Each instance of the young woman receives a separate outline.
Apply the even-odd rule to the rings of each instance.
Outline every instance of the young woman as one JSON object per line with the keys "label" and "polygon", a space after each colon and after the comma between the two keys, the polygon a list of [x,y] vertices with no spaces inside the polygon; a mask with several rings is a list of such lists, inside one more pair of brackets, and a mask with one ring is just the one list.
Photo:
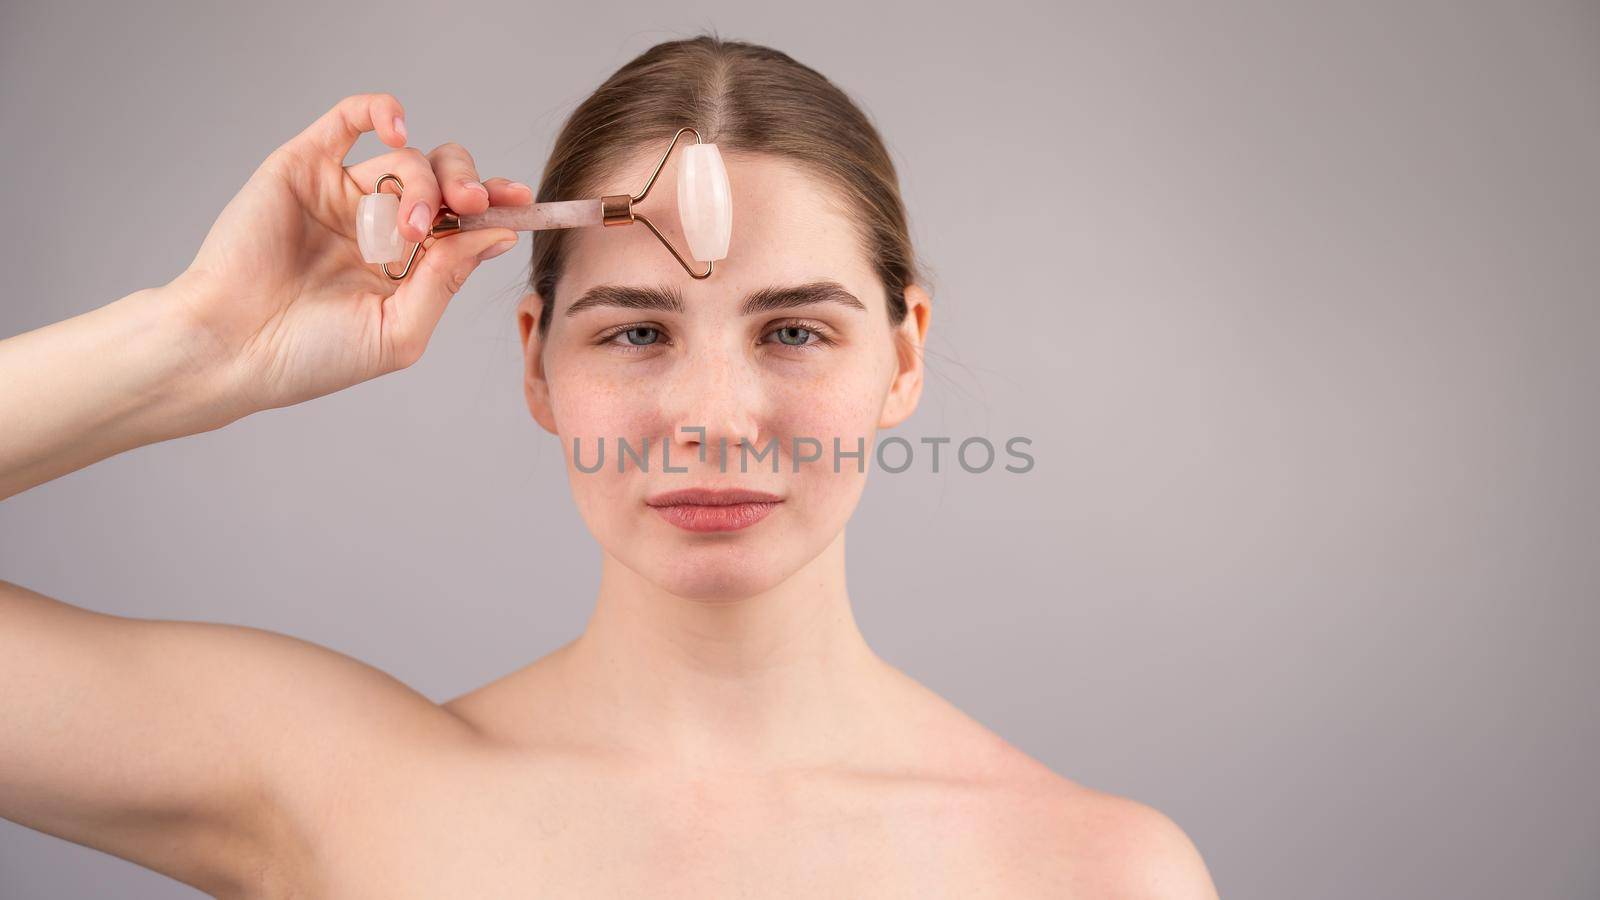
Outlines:
{"label": "young woman", "polygon": [[[563,444],[573,497],[604,554],[599,593],[582,636],[506,677],[439,705],[368,665],[304,641],[248,627],[103,616],[0,582],[0,816],[117,855],[222,897],[931,896],[1213,898],[1216,891],[1192,842],[1164,813],[1056,775],[875,655],[855,625],[846,589],[844,529],[867,477],[853,463],[790,465],[795,437],[852,448],[909,417],[920,395],[930,301],[917,276],[895,172],[875,129],[848,98],[818,73],[766,47],[705,37],[658,45],[617,71],[567,121],[543,175],[539,200],[592,196],[643,183],[675,130],[689,123],[722,150],[736,200],[734,244],[710,280],[691,280],[645,228],[594,228],[536,233],[532,283],[517,312],[530,414]],[[439,240],[398,288],[359,257],[351,228],[357,199],[386,171],[403,178],[402,234],[418,240],[442,202],[465,214],[534,200],[526,185],[479,177],[464,148],[409,149],[399,101],[383,94],[349,97],[267,159],[219,217],[190,267],[170,283],[0,343],[0,497],[137,446],[222,427],[255,411],[298,403],[410,365],[475,264],[515,245],[512,231],[470,231]],[[601,441],[666,439],[673,466],[591,467]],[[655,190],[642,208],[681,247],[673,191]],[[347,168],[342,159],[365,130],[399,150]],[[735,449],[776,442],[784,464],[740,467]]]}

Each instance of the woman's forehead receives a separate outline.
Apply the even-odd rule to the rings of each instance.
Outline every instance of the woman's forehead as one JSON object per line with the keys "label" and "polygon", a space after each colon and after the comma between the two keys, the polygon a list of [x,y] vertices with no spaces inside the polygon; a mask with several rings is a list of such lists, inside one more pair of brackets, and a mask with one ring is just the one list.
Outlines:
{"label": "woman's forehead", "polygon": [[[703,280],[692,279],[649,229],[639,223],[623,226],[580,228],[568,233],[564,270],[557,289],[558,312],[596,284],[671,285],[684,295],[739,293],[770,286],[830,280],[843,284],[869,306],[883,304],[882,289],[864,253],[861,234],[838,193],[829,183],[771,155],[723,154],[733,200],[732,234],[727,258],[713,263],[713,275]],[[634,212],[647,218],[687,259],[687,249],[677,211],[675,151],[643,202],[634,205]],[[638,156],[624,169],[635,177],[631,191],[642,187],[660,154],[650,157]],[[698,272],[705,264],[690,260]],[[629,184],[626,174],[618,184]]]}

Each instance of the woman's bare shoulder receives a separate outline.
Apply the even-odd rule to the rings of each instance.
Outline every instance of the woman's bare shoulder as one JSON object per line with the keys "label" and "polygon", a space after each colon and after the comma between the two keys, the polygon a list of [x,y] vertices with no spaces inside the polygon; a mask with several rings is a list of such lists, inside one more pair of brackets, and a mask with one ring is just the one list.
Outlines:
{"label": "woman's bare shoulder", "polygon": [[1014,856],[1018,869],[1035,873],[1037,890],[1047,895],[1190,900],[1214,900],[1217,894],[1209,872],[1194,842],[1170,816],[1144,802],[1087,786],[1061,774],[1009,742],[971,716],[929,691],[929,710],[938,710],[933,719],[945,766],[973,774],[992,801],[984,805],[984,829],[996,852]]}
{"label": "woman's bare shoulder", "polygon": [[1002,847],[1022,849],[1017,862],[1039,878],[1038,889],[1046,895],[1187,900],[1215,900],[1217,894],[1204,861],[1193,841],[1171,817],[1147,803],[1084,785],[1057,772],[990,732],[986,768],[996,790],[991,833]]}
{"label": "woman's bare shoulder", "polygon": [[1074,896],[1192,900],[1216,900],[1217,893],[1205,863],[1193,841],[1173,819],[1155,807],[1134,799],[1091,788],[1057,775],[1053,779],[1041,779],[1040,830],[1049,845],[1046,858],[1056,861],[1055,874]]}

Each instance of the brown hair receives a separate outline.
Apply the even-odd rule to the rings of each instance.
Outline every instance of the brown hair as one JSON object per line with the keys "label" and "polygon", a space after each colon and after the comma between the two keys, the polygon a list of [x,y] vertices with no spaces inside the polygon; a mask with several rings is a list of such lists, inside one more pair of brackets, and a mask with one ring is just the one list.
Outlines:
{"label": "brown hair", "polygon": [[[537,201],[564,200],[623,190],[608,180],[626,160],[647,148],[660,148],[680,126],[694,126],[705,142],[716,143],[725,157],[742,153],[769,153],[793,163],[835,189],[857,227],[863,249],[885,288],[891,325],[899,325],[906,315],[905,288],[909,283],[926,284],[913,253],[895,167],[875,127],[853,101],[826,77],[779,51],[751,43],[722,39],[714,34],[657,44],[617,70],[572,112],[558,136],[540,182]],[[566,229],[534,231],[531,286],[541,297],[540,334],[546,333],[557,282],[563,269]]]}

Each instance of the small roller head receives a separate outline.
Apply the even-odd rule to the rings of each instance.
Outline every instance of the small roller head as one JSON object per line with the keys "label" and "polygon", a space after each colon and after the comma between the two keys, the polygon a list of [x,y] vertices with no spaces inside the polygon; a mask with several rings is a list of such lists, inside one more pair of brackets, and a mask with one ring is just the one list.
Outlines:
{"label": "small roller head", "polygon": [[398,229],[399,196],[395,194],[382,192],[363,195],[359,201],[356,224],[357,241],[364,260],[369,264],[394,262],[404,258],[404,243]]}
{"label": "small roller head", "polygon": [[699,143],[687,146],[682,152],[678,171],[677,198],[682,229],[692,257],[697,261],[708,262],[727,258],[731,236],[732,202],[727,173],[716,144]]}

